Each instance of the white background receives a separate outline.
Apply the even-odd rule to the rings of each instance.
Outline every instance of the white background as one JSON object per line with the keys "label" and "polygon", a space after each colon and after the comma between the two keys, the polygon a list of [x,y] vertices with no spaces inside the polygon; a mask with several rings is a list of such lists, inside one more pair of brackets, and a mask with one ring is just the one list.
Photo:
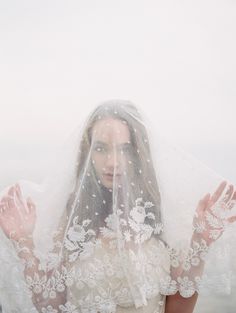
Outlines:
{"label": "white background", "polygon": [[[4,186],[23,176],[39,181],[45,173],[45,161],[53,148],[63,142],[95,105],[104,100],[115,98],[129,99],[143,108],[150,118],[161,124],[167,135],[173,140],[181,144],[221,175],[236,183],[236,46],[236,0],[198,0],[194,1],[146,0],[74,0],[66,1],[0,0],[0,174],[0,187]],[[228,307],[230,300],[226,298]]]}
{"label": "white background", "polygon": [[236,182],[236,170],[235,166],[236,152],[236,106],[236,60],[236,2],[227,0],[202,1],[112,0],[29,1],[3,0],[0,3],[0,89],[0,103],[1,183],[13,181],[17,176],[26,173],[25,162],[27,160],[27,175],[38,180],[43,166],[42,161],[55,144],[60,144],[98,102],[112,98],[122,98],[131,100],[144,109],[151,118],[162,124],[171,139],[182,144],[208,165],[228,179]]}

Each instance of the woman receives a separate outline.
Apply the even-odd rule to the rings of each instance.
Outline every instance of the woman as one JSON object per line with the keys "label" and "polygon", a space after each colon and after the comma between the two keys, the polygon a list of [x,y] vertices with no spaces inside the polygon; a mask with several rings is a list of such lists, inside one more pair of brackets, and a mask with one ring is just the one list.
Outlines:
{"label": "woman", "polygon": [[[42,226],[37,220],[45,201],[26,199],[22,192],[23,184],[18,184],[10,188],[1,200],[0,211],[0,223],[5,237],[10,239],[16,251],[15,264],[18,256],[24,266],[22,275],[18,279],[27,281],[18,286],[17,293],[22,299],[14,296],[12,302],[6,297],[2,299],[5,312],[16,310],[20,312],[92,312],[108,313],[135,312],[159,313],[193,312],[199,290],[199,282],[203,275],[206,258],[209,248],[224,232],[226,223],[233,223],[236,219],[234,215],[222,215],[222,210],[233,208],[236,198],[236,192],[234,187],[223,180],[212,194],[208,193],[195,203],[194,212],[185,208],[179,215],[183,214],[182,226],[185,230],[182,237],[177,233],[179,229],[172,219],[168,227],[168,217],[163,221],[162,215],[166,213],[164,209],[178,207],[171,184],[168,180],[168,170],[163,176],[161,172],[164,167],[162,152],[160,146],[152,151],[148,141],[155,136],[151,136],[137,108],[130,101],[112,100],[101,104],[90,114],[77,139],[78,150],[69,185],[66,192],[61,205],[59,224],[54,232],[49,232],[53,237],[52,248],[43,252],[42,245],[34,243],[39,237],[44,238]],[[194,201],[199,192],[187,189],[178,193],[189,204],[188,200]],[[187,242],[187,246],[179,248],[168,234],[171,228],[175,229],[174,236],[178,235],[182,245]],[[64,185],[64,182],[48,201],[47,206],[54,206]],[[176,189],[177,177],[171,169],[169,161],[165,161],[170,172]],[[190,215],[194,232],[183,225],[185,220],[189,220]],[[52,221],[57,215],[54,210],[48,218]],[[41,195],[37,199],[44,199],[46,194],[41,191]],[[38,222],[38,236],[33,233]],[[9,290],[15,289],[15,283],[9,286]],[[216,177],[212,176],[210,181],[216,183]],[[5,251],[9,251],[9,245],[5,244]],[[69,176],[70,171],[66,168],[65,173]],[[5,254],[2,260],[6,262],[7,258]],[[176,151],[172,156],[179,156]],[[12,258],[14,252],[7,256]],[[175,157],[175,168],[178,161]],[[188,174],[189,179],[195,180]],[[184,178],[184,171],[180,176]],[[172,155],[168,152],[168,158]]]}

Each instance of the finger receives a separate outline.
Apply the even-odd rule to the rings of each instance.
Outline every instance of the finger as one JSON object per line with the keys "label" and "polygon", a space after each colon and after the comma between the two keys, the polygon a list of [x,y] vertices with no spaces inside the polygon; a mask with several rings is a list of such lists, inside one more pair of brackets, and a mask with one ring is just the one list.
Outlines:
{"label": "finger", "polygon": [[15,187],[15,191],[16,189],[18,193],[19,191],[19,193],[22,197],[22,194],[20,186],[17,182],[14,186]]}
{"label": "finger", "polygon": [[236,202],[236,191],[234,191],[232,198],[229,202],[227,206],[228,209],[230,210],[235,206]]}
{"label": "finger", "polygon": [[9,197],[5,196],[1,199],[1,204],[6,205],[8,202],[8,198]]}
{"label": "finger", "polygon": [[30,214],[34,214],[35,212],[36,205],[35,204],[29,196],[27,199],[27,203],[28,213]]}
{"label": "finger", "polygon": [[12,186],[8,191],[8,192],[7,196],[6,196],[9,208],[9,210],[13,210],[16,211],[17,209],[16,197],[15,192],[15,186]]}
{"label": "finger", "polygon": [[201,215],[203,214],[208,204],[208,202],[210,198],[210,194],[209,193],[207,194],[199,201],[197,209],[197,213]]}
{"label": "finger", "polygon": [[222,200],[224,203],[227,203],[231,198],[234,192],[234,187],[231,183],[231,186],[230,184],[225,195]]}
{"label": "finger", "polygon": [[11,197],[8,197],[7,202],[8,206],[7,209],[7,213],[10,214],[12,214],[15,210],[16,212],[16,207],[14,201]]}
{"label": "finger", "polygon": [[8,212],[8,208],[4,208],[1,212],[0,214],[3,221],[4,221],[7,220],[5,221],[9,220],[7,210]]}
{"label": "finger", "polygon": [[14,187],[14,192],[18,199],[21,204],[24,205],[22,191],[21,193],[21,189],[19,185],[20,184],[16,184]]}
{"label": "finger", "polygon": [[224,181],[220,183],[220,184],[212,196],[210,200],[210,205],[216,204],[214,203],[219,199],[223,192],[227,184],[227,181]]}
{"label": "finger", "polygon": [[7,204],[2,202],[1,204],[0,202],[0,214],[4,212],[6,210],[7,206]]}
{"label": "finger", "polygon": [[3,216],[2,215],[1,213],[0,215],[0,226],[4,232],[5,234],[5,221]]}
{"label": "finger", "polygon": [[18,210],[20,214],[24,215],[28,213],[28,211],[26,207],[26,204],[25,204],[23,196],[19,185],[17,184],[16,184],[14,189],[15,195],[15,199],[16,203],[18,206]]}
{"label": "finger", "polygon": [[15,196],[15,188],[13,187],[11,187],[8,192],[7,196],[6,197],[9,208],[10,209],[14,209],[14,210],[16,209]]}
{"label": "finger", "polygon": [[206,195],[203,200],[204,210],[204,212],[207,208],[209,203],[209,201],[211,197],[210,193],[206,194]]}
{"label": "finger", "polygon": [[236,191],[235,189],[233,196],[231,200],[236,200]]}
{"label": "finger", "polygon": [[22,191],[20,186],[21,185],[17,184],[14,186],[14,190],[19,197],[20,198],[22,199],[23,197]]}
{"label": "finger", "polygon": [[13,185],[10,189],[9,187],[8,194],[8,195],[13,196],[14,194],[14,187]]}
{"label": "finger", "polygon": [[20,222],[21,214],[21,213],[16,203],[15,202],[15,197],[13,198],[9,196],[8,199],[8,206],[6,210],[5,211],[5,215],[7,216],[8,220],[14,221],[13,220]]}
{"label": "finger", "polygon": [[236,221],[236,216],[232,216],[234,217],[231,217],[227,219],[229,223],[232,223]]}

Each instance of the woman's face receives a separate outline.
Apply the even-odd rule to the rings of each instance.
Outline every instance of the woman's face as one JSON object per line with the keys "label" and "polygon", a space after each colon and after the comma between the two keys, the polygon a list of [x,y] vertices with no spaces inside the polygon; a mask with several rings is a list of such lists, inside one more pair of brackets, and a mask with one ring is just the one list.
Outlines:
{"label": "woman's face", "polygon": [[103,185],[108,188],[112,188],[114,178],[118,183],[124,173],[130,151],[131,151],[131,145],[130,134],[128,126],[123,121],[110,117],[108,117],[95,122],[92,131],[92,161],[97,175]]}

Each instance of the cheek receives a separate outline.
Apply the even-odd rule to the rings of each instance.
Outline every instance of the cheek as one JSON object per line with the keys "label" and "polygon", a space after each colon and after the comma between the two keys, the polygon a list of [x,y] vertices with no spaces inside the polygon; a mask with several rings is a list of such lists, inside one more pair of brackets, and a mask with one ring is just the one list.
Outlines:
{"label": "cheek", "polygon": [[124,169],[128,167],[129,165],[129,163],[131,159],[129,156],[130,155],[122,154],[121,153],[118,155],[118,159],[120,167],[124,168]]}
{"label": "cheek", "polygon": [[92,162],[94,167],[96,171],[97,172],[101,172],[103,167],[104,167],[105,159],[105,157],[101,155],[99,155],[93,154],[92,157]]}

